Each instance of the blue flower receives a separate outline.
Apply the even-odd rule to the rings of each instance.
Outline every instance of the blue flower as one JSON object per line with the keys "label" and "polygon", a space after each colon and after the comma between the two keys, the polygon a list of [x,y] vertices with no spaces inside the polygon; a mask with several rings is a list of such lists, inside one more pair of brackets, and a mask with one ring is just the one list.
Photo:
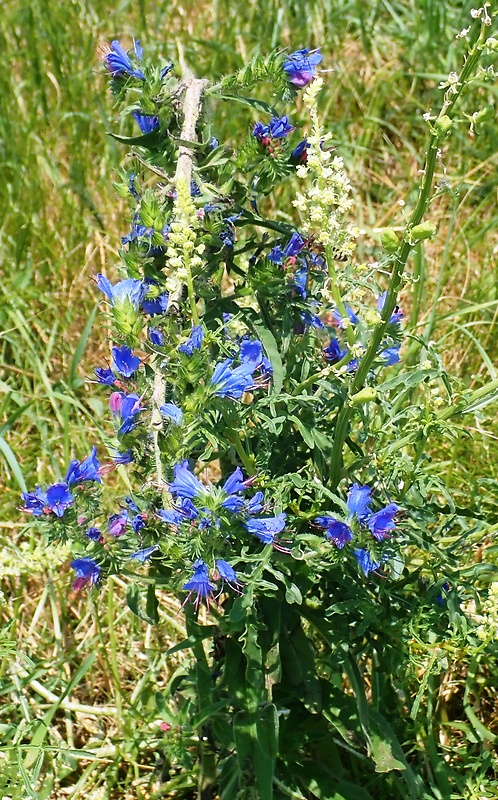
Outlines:
{"label": "blue flower", "polygon": [[74,484],[78,484],[85,481],[91,481],[102,482],[99,473],[100,463],[96,456],[97,448],[94,446],[90,455],[80,463],[77,459],[71,461],[64,481],[69,485]]}
{"label": "blue flower", "polygon": [[159,121],[157,116],[153,115],[144,115],[137,111],[133,111],[132,115],[138,124],[140,129],[143,134],[147,134],[159,128]]}
{"label": "blue flower", "polygon": [[127,464],[133,462],[134,460],[133,454],[131,450],[128,450],[123,453],[116,451],[114,456],[112,456],[114,462],[119,465],[122,464]]}
{"label": "blue flower", "polygon": [[110,282],[103,274],[99,273],[96,278],[96,283],[98,287],[109,299],[113,307],[119,307],[129,302],[134,309],[138,311],[141,303],[144,298],[147,291],[147,286],[144,282],[134,279],[128,279],[120,281],[113,286]]}
{"label": "blue flower", "polygon": [[394,345],[381,351],[380,356],[387,366],[390,366],[400,361],[400,354],[399,356],[400,344]]}
{"label": "blue flower", "polygon": [[353,537],[352,531],[349,525],[329,516],[321,516],[314,520],[316,524],[326,529],[325,536],[335,544],[338,549],[342,549],[348,541],[351,541]]}
{"label": "blue flower", "polygon": [[[141,80],[146,80],[143,72],[139,69],[134,69],[128,53],[122,47],[118,40],[111,41],[110,47],[104,57],[104,61],[107,68],[113,77],[122,76],[128,76],[137,78]],[[139,40],[137,40],[134,47],[135,55],[138,60],[142,60],[143,54],[143,50],[140,45]]]}
{"label": "blue flower", "polygon": [[254,386],[252,374],[255,368],[253,362],[246,362],[233,369],[231,367],[234,359],[228,359],[216,365],[210,383],[214,390],[214,394],[220,397],[227,397],[231,399],[240,399],[244,392],[251,390]]}
{"label": "blue flower", "polygon": [[374,561],[371,555],[367,550],[363,549],[356,549],[352,551],[357,560],[359,565],[363,571],[366,577],[371,572],[376,570],[381,566],[381,562]]}
{"label": "blue flower", "polygon": [[100,580],[101,568],[92,558],[80,558],[72,561],[70,565],[76,572],[76,577],[72,585],[74,590],[78,591],[87,586],[92,586]]}
{"label": "blue flower", "polygon": [[131,377],[139,367],[141,362],[139,358],[133,355],[132,351],[128,346],[118,347],[116,346],[112,348],[113,364],[114,369],[122,375],[127,378]]}
{"label": "blue flower", "polygon": [[244,509],[246,501],[242,498],[237,496],[239,493],[244,492],[247,487],[251,483],[253,479],[244,480],[242,470],[238,466],[235,471],[228,477],[223,485],[222,489],[228,496],[222,502],[222,506],[226,509],[234,513],[238,513]]}
{"label": "blue flower", "polygon": [[151,317],[164,314],[168,310],[169,296],[168,292],[163,292],[155,298],[146,298],[142,301],[141,306],[142,310]]}
{"label": "blue flower", "polygon": [[283,138],[293,131],[294,127],[289,123],[288,117],[285,115],[280,118],[276,117],[272,117],[270,121],[269,128],[269,133],[272,138]]}
{"label": "blue flower", "polygon": [[66,482],[62,482],[48,487],[46,494],[46,507],[59,517],[63,516],[66,509],[73,503],[74,499]]}
{"label": "blue flower", "polygon": [[135,534],[138,534],[141,529],[145,526],[145,520],[141,514],[137,514],[131,518],[130,523],[133,530]]}
{"label": "blue flower", "polygon": [[183,412],[179,407],[172,403],[168,403],[163,405],[159,408],[160,412],[167,418],[171,420],[175,425],[180,425],[182,421],[183,417]]}
{"label": "blue flower", "polygon": [[297,291],[303,299],[306,299],[307,293],[307,288],[308,269],[306,265],[302,265],[295,273],[293,277],[292,285]]}
{"label": "blue flower", "polygon": [[310,146],[310,143],[304,138],[293,150],[290,155],[290,159],[291,163],[296,164],[301,164],[306,163],[307,159],[307,150]]}
{"label": "blue flower", "polygon": [[21,495],[25,505],[22,510],[35,516],[40,516],[43,514],[47,499],[46,493],[38,486],[35,491],[30,493],[24,492]]}
{"label": "blue flower", "polygon": [[226,494],[230,495],[245,491],[247,487],[253,479],[244,480],[244,476],[240,467],[237,467],[231,475],[226,480],[222,488]]}
{"label": "blue flower", "polygon": [[330,341],[329,345],[323,349],[323,354],[326,360],[330,361],[333,364],[337,363],[343,359],[347,355],[348,349],[341,350],[341,347],[337,338],[333,337]]}
{"label": "blue flower", "polygon": [[[350,515],[350,519],[357,518],[360,522],[364,522],[370,513],[370,499],[371,489],[367,486],[361,486],[357,483],[353,483],[348,493],[347,506]],[[318,517],[314,520],[317,525],[326,528],[326,536],[330,540],[341,550],[347,542],[352,540],[353,534],[350,525],[330,516],[326,515]]]}
{"label": "blue flower", "polygon": [[157,514],[166,524],[177,526],[188,520],[196,519],[199,515],[199,511],[195,507],[190,498],[176,497],[176,505],[174,509],[158,510]]}
{"label": "blue flower", "polygon": [[159,544],[155,544],[147,548],[142,549],[130,555],[130,559],[135,559],[142,563],[149,559],[152,554],[159,548]]}
{"label": "blue flower", "polygon": [[242,363],[252,364],[255,369],[261,368],[264,374],[272,373],[273,369],[270,361],[264,354],[262,345],[259,340],[255,340],[243,339],[240,345],[240,359]]}
{"label": "blue flower", "polygon": [[139,512],[139,508],[130,496],[125,496],[124,500],[129,509],[134,512],[138,514]]}
{"label": "blue flower", "polygon": [[274,263],[280,264],[285,258],[293,258],[299,254],[305,245],[305,241],[298,232],[294,232],[283,251],[280,247],[273,248],[268,258]]}
{"label": "blue flower", "polygon": [[394,516],[395,516],[399,509],[395,503],[392,503],[384,508],[373,514],[368,518],[367,523],[369,529],[374,537],[379,541],[389,537],[389,532],[395,528]]}
{"label": "blue flower", "polygon": [[276,535],[285,529],[286,514],[281,512],[277,517],[269,518],[253,518],[244,522],[244,526],[247,530],[258,538],[265,544],[273,543]]}
{"label": "blue flower", "polygon": [[193,591],[197,594],[195,605],[197,607],[203,598],[209,607],[209,599],[216,587],[209,580],[209,572],[207,564],[200,558],[193,564],[193,575],[191,579],[183,585],[183,589],[189,592],[189,598]]}
{"label": "blue flower", "polygon": [[150,238],[154,232],[154,228],[149,228],[139,223],[134,218],[131,228],[130,232],[121,238],[121,242],[123,245],[130,244],[134,242],[141,237],[146,237]]}
{"label": "blue flower", "polygon": [[193,473],[188,468],[188,461],[184,459],[181,463],[177,464],[173,467],[174,480],[169,485],[169,490],[171,494],[184,498],[192,499],[206,493],[206,489]]}
{"label": "blue flower", "polygon": [[93,541],[100,541],[102,537],[102,534],[100,530],[96,527],[90,527],[86,533],[87,537]]}
{"label": "blue flower", "polygon": [[[359,320],[358,316],[355,313],[346,303],[344,306],[347,316],[352,324],[354,325],[358,324]],[[345,320],[337,309],[334,309],[332,314],[334,322],[341,328],[347,327],[344,324]]]}
{"label": "blue flower", "polygon": [[253,497],[245,501],[244,507],[244,511],[249,515],[259,513],[263,508],[263,503],[264,495],[262,491],[258,491]]}
{"label": "blue flower", "polygon": [[269,126],[262,123],[258,121],[254,126],[252,133],[253,136],[260,141],[268,137],[269,133]]}
{"label": "blue flower", "polygon": [[229,563],[222,559],[217,559],[215,562],[216,568],[222,581],[222,587],[225,582],[233,589],[238,592],[238,587],[241,585],[233,568]]}
{"label": "blue flower", "polygon": [[319,50],[311,52],[306,48],[297,51],[289,55],[287,60],[283,63],[283,68],[291,84],[301,88],[310,83],[314,76],[315,68],[322,60],[322,56]]}
{"label": "blue flower", "polygon": [[111,412],[120,418],[121,425],[117,434],[124,435],[133,430],[136,426],[135,416],[145,409],[140,406],[140,398],[135,394],[131,394],[127,395],[123,392],[115,392],[110,396],[109,403]]}
{"label": "blue flower", "polygon": [[111,369],[98,367],[94,369],[94,373],[97,377],[97,382],[103,384],[111,386],[116,383],[116,379]]}
{"label": "blue flower", "polygon": [[157,328],[149,327],[148,332],[148,337],[151,343],[157,346],[163,347],[165,339],[163,332]]}
{"label": "blue flower", "polygon": [[354,483],[349,490],[347,500],[347,506],[349,511],[352,516],[356,516],[362,522],[371,512],[370,508],[371,498],[370,499],[371,491],[369,486],[365,485],[361,486],[357,483]]}
{"label": "blue flower", "polygon": [[189,338],[182,344],[178,347],[178,351],[181,352],[190,357],[193,355],[194,350],[200,349],[204,338],[204,333],[201,325],[193,326]]}
{"label": "blue flower", "polygon": [[312,313],[308,311],[302,311],[301,314],[301,318],[305,326],[311,326],[317,329],[321,329],[325,328],[323,321],[317,315]]}

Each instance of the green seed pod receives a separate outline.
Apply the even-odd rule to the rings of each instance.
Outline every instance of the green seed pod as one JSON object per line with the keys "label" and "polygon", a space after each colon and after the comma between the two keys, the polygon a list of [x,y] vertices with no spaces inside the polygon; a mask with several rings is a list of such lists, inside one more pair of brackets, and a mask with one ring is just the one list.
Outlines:
{"label": "green seed pod", "polygon": [[365,403],[370,402],[376,399],[377,395],[377,391],[372,387],[365,387],[357,393],[352,397],[350,398],[349,403],[350,406],[359,405]]}
{"label": "green seed pod", "polygon": [[430,222],[425,222],[420,224],[413,227],[410,231],[410,238],[413,243],[426,239],[428,239],[432,237],[436,231],[436,227],[434,223]]}
{"label": "green seed pod", "polygon": [[434,122],[434,127],[438,135],[442,136],[446,136],[449,132],[451,128],[453,123],[450,117],[446,115],[443,115]]}
{"label": "green seed pod", "polygon": [[397,235],[393,228],[389,228],[382,229],[381,236],[381,243],[385,250],[390,253],[395,252],[397,249],[399,244],[399,240]]}

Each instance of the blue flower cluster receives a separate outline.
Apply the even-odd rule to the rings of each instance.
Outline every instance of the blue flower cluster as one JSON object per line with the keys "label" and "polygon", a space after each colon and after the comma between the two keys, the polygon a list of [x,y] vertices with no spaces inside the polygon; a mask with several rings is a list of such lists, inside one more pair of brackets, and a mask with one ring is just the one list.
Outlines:
{"label": "blue flower cluster", "polygon": [[[216,364],[213,374],[210,381],[212,392],[215,396],[226,397],[236,400],[240,399],[245,392],[255,389],[263,385],[272,371],[271,363],[264,354],[262,344],[257,340],[243,339],[240,345],[239,358],[241,363],[233,368],[234,358],[229,358]],[[258,382],[254,374],[259,369],[261,378]]]}
{"label": "blue flower cluster", "polygon": [[[347,521],[340,520],[333,516],[325,515],[315,518],[315,524],[325,529],[325,536],[340,549],[354,538],[353,526],[359,530],[367,528],[376,541],[380,542],[390,537],[390,533],[395,527],[394,518],[399,509],[395,503],[391,503],[377,512],[371,512],[371,490],[369,486],[354,483],[348,492],[347,507],[349,514]],[[361,567],[366,575],[371,571],[377,569],[380,563],[373,562],[367,550],[359,549],[353,551]]]}
{"label": "blue flower cluster", "polygon": [[[257,516],[264,510],[264,492],[258,491],[250,499],[244,496],[254,479],[244,479],[240,466],[227,478],[221,487],[204,485],[189,468],[188,461],[184,460],[173,467],[173,479],[169,485],[169,491],[174,499],[174,508],[158,510],[157,514],[164,523],[176,529],[177,533],[182,531],[187,532],[190,540],[194,531],[210,531],[217,534],[216,539],[219,549],[226,549],[233,539],[236,523],[264,544],[269,544],[281,550],[277,537],[285,528],[286,515],[282,513],[272,517]],[[211,597],[215,587],[209,579],[209,570],[205,560],[199,559],[193,565],[193,578],[182,587],[190,592],[196,591],[197,599]],[[237,587],[239,583],[235,570],[226,560],[215,558],[216,569],[221,579],[233,588]],[[213,543],[211,535],[208,540]]]}
{"label": "blue flower cluster", "polygon": [[74,497],[70,490],[69,486],[76,486],[85,482],[102,482],[99,473],[100,463],[96,455],[96,447],[94,447],[90,455],[84,461],[72,460],[69,465],[64,481],[49,486],[45,492],[38,486],[34,492],[22,492],[22,498],[25,504],[22,510],[37,517],[53,514],[60,518],[64,516],[65,512],[74,503]]}

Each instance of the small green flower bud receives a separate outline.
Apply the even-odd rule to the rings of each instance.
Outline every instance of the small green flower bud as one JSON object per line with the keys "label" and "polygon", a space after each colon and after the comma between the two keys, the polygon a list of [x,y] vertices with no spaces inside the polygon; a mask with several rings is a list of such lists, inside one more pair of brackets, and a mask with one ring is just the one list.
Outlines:
{"label": "small green flower bud", "polygon": [[365,403],[370,402],[376,399],[377,395],[377,391],[372,387],[365,387],[357,393],[350,398],[349,403],[350,406],[359,405]]}
{"label": "small green flower bud", "polygon": [[444,114],[435,121],[434,126],[436,133],[441,136],[446,136],[449,132],[451,128],[453,123],[450,117]]}
{"label": "small green flower bud", "polygon": [[125,337],[137,338],[143,326],[143,320],[140,314],[129,300],[125,299],[124,301],[114,305],[112,309],[112,313],[118,331]]}
{"label": "small green flower bud", "polygon": [[410,232],[410,239],[412,243],[431,238],[436,231],[436,227],[434,223],[430,222],[425,222],[420,224],[413,227]]}
{"label": "small green flower bud", "polygon": [[393,228],[389,228],[382,229],[381,236],[381,243],[385,250],[390,253],[395,252],[397,249],[399,244],[399,240],[397,235]]}

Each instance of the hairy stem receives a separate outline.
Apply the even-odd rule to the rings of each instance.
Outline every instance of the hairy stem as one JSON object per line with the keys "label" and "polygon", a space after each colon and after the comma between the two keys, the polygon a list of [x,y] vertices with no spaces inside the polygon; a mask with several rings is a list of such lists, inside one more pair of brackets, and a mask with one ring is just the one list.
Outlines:
{"label": "hairy stem", "polygon": [[[162,416],[159,407],[165,402],[166,382],[161,363],[164,357],[160,353],[154,357],[151,366],[155,370],[152,399],[153,403],[151,425],[153,433],[153,444],[157,479],[157,483],[160,489],[166,490],[167,486],[164,477],[159,439],[162,428]],[[183,104],[183,123],[180,138],[186,141],[196,141],[196,126],[201,110],[203,92],[208,83],[205,79],[188,78],[185,82],[185,92]],[[180,145],[174,182],[176,186],[183,181],[188,187],[191,183],[193,151],[186,146]],[[189,277],[188,286],[194,324],[198,324],[197,310],[193,301],[193,290],[192,279],[189,270]],[[181,284],[174,295],[170,297],[169,307],[177,306],[182,292]]]}

